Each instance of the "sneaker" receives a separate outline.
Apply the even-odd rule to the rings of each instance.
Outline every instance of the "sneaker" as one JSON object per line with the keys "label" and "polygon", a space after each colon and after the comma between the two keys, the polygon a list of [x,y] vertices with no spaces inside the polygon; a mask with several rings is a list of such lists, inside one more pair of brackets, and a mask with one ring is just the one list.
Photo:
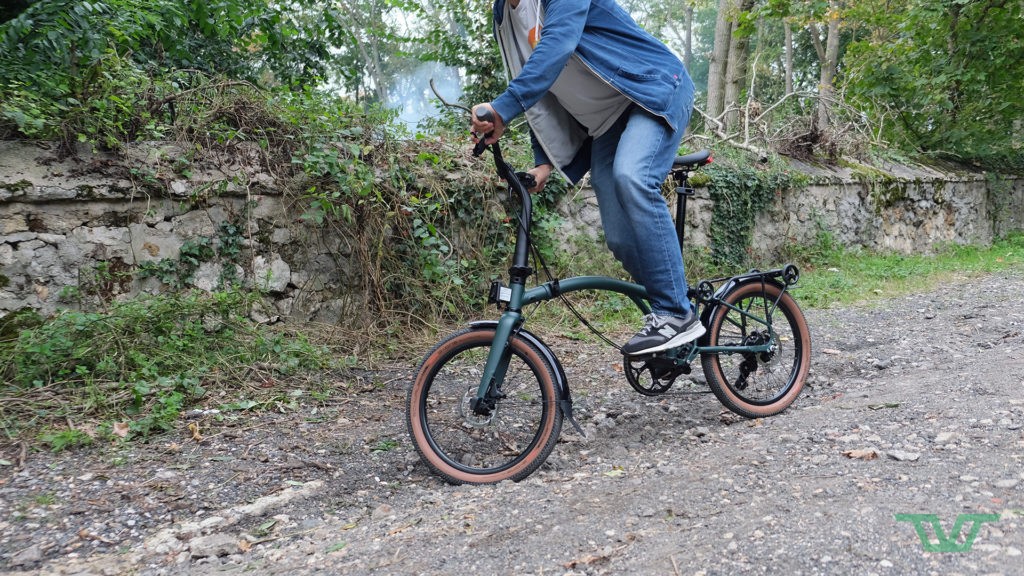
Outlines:
{"label": "sneaker", "polygon": [[645,316],[645,326],[623,346],[621,350],[624,355],[635,356],[657,352],[680,346],[698,338],[705,333],[705,329],[695,314],[691,311],[685,317],[661,316],[652,313]]}

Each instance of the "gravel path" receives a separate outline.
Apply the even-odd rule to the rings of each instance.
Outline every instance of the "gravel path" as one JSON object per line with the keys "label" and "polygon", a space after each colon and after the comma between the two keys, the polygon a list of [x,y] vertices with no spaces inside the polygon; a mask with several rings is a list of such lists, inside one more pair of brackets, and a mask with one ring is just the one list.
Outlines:
{"label": "gravel path", "polygon": [[[403,409],[410,366],[386,373],[337,375],[340,396],[322,403],[301,394],[282,398],[281,409],[258,413],[198,414],[183,420],[180,433],[139,445],[96,447],[58,455],[29,451],[22,467],[19,446],[0,444],[0,494],[0,571],[12,574],[756,574],[1024,574],[1024,272],[1017,271],[862,306],[806,311],[815,344],[808,390],[785,414],[755,422],[730,417],[698,380],[691,392],[646,399],[627,387],[614,351],[592,344],[547,337],[567,368],[588,438],[579,437],[568,424],[548,464],[524,482],[481,487],[444,485],[420,464],[406,436]],[[934,515],[947,547],[961,546],[966,551],[927,552],[916,531],[918,523],[938,546],[932,524],[915,515]],[[973,541],[968,520],[957,540],[953,523],[961,515],[981,515]],[[204,440],[194,441],[186,422],[198,424]]]}

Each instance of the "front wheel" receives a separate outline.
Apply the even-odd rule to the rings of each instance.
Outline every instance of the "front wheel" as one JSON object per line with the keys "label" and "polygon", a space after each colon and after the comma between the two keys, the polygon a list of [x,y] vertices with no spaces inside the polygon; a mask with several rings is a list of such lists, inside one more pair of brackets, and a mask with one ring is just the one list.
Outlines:
{"label": "front wheel", "polygon": [[537,469],[552,451],[559,435],[563,416],[559,402],[553,367],[536,346],[515,334],[509,340],[508,368],[499,390],[495,408],[486,416],[475,413],[470,404],[475,397],[495,334],[494,327],[465,329],[441,341],[424,357],[409,391],[407,409],[408,430],[418,452],[430,469],[450,482],[480,484],[523,479]]}
{"label": "front wheel", "polygon": [[794,299],[775,283],[749,282],[738,286],[725,295],[711,316],[708,325],[708,346],[768,346],[768,350],[760,352],[725,352],[702,354],[701,361],[708,384],[721,403],[733,412],[748,418],[772,416],[786,409],[802,391],[810,365],[811,345],[809,329],[802,313]]}

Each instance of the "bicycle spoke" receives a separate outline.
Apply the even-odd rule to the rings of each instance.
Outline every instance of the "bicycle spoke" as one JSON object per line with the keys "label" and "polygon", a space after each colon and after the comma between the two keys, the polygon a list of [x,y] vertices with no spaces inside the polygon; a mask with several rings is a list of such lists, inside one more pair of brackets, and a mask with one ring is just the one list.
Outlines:
{"label": "bicycle spoke", "polygon": [[541,464],[554,445],[561,422],[561,415],[554,392],[551,368],[533,346],[513,339],[503,382],[487,396],[493,399],[493,407],[484,414],[477,413],[473,408],[493,337],[493,330],[468,330],[448,338],[458,344],[450,346],[438,345],[425,359],[420,370],[421,376],[410,391],[410,410],[409,427],[417,448],[434,470],[454,482],[492,482],[523,477]]}
{"label": "bicycle spoke", "polygon": [[738,287],[734,292],[724,296],[720,307],[712,320],[710,344],[717,347],[748,347],[757,351],[709,354],[701,358],[705,373],[713,390],[728,408],[750,417],[773,414],[786,407],[802,387],[809,357],[809,344],[806,340],[806,325],[799,310],[783,288],[766,282]]}

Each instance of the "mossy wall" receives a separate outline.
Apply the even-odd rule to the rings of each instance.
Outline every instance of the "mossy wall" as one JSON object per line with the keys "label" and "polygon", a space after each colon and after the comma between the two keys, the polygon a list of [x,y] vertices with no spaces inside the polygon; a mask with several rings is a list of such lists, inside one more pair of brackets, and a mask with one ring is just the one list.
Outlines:
{"label": "mossy wall", "polygon": [[986,244],[1010,232],[1024,230],[1024,178],[918,166],[892,165],[870,168],[853,165],[826,168],[794,162],[794,168],[809,174],[809,184],[804,188],[781,191],[769,208],[758,215],[752,247],[763,255],[777,252],[787,243],[813,243],[820,231],[826,231],[844,246],[908,254],[927,254],[944,244]]}
{"label": "mossy wall", "polygon": [[[0,142],[0,316],[25,308],[46,314],[83,298],[123,298],[142,291],[157,291],[180,285],[212,290],[230,281],[260,288],[266,294],[265,321],[288,317],[339,324],[355,319],[363,311],[353,252],[341,239],[295,218],[272,175],[265,173],[248,180],[246,186],[225,186],[211,194],[210,182],[230,180],[230,173],[202,174],[156,179],[147,177],[161,146],[141,147],[117,167],[102,155],[85,154],[78,159],[55,161],[53,153],[30,143]],[[905,253],[926,253],[943,243],[987,243],[1006,233],[1024,229],[1024,180],[994,175],[906,166],[825,168],[793,162],[791,167],[806,174],[806,186],[776,191],[755,214],[749,251],[770,259],[792,243],[812,243],[823,229],[844,245]],[[564,238],[599,237],[600,223],[592,191],[584,189],[571,192],[563,201]],[[695,247],[712,244],[715,208],[708,189],[700,189],[689,204],[687,242]]]}

